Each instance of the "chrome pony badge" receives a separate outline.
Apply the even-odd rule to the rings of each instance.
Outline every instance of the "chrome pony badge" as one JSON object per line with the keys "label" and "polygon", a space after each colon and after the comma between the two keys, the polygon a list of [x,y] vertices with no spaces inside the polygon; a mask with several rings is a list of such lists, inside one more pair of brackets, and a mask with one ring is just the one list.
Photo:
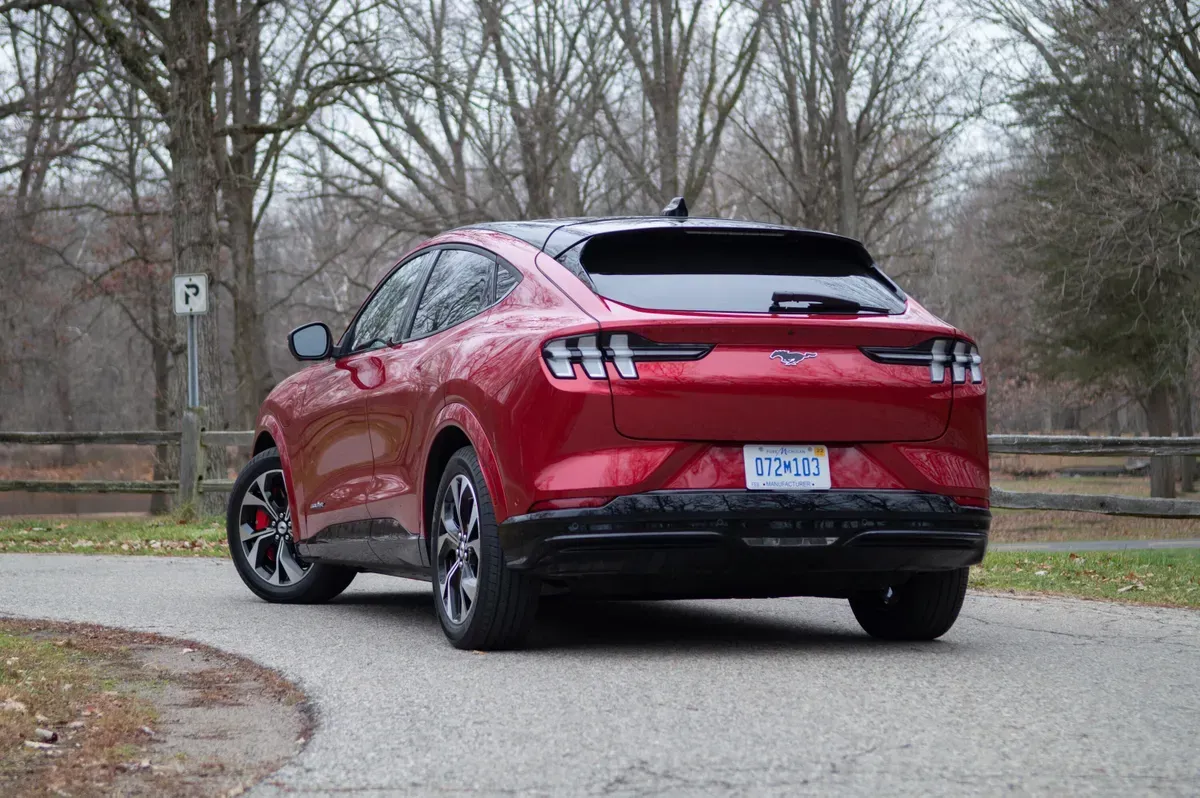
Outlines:
{"label": "chrome pony badge", "polygon": [[784,366],[795,366],[804,360],[817,357],[817,353],[813,352],[797,352],[786,350],[775,350],[770,354],[770,359],[778,359]]}

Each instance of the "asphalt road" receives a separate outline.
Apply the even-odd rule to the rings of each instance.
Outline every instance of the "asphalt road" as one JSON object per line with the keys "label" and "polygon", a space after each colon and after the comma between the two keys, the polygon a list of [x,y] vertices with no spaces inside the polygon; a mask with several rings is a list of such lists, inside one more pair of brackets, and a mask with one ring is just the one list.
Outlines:
{"label": "asphalt road", "polygon": [[3,554],[0,558],[0,613],[110,624],[200,640],[277,668],[302,686],[317,703],[320,727],[302,755],[256,790],[258,794],[452,795],[461,794],[599,795],[996,794],[1199,794],[1200,782],[1200,613],[1073,601],[969,595],[960,623],[941,641],[930,644],[880,644],[861,635],[845,602],[813,599],[589,605],[560,601],[545,605],[533,649],[522,652],[479,654],[455,651],[441,638],[426,584],[383,577],[361,577],[337,603],[318,607],[270,606],[256,599],[241,585],[228,561]]}

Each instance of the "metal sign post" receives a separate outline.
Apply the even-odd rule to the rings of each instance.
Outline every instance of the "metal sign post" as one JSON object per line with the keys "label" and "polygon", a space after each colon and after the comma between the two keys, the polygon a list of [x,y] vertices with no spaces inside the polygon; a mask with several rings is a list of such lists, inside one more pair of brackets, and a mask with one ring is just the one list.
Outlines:
{"label": "metal sign post", "polygon": [[187,407],[194,408],[199,406],[198,344],[196,326],[197,316],[207,313],[208,307],[208,278],[206,274],[188,274],[174,276],[174,310],[177,315],[187,316]]}
{"label": "metal sign post", "polygon": [[202,426],[199,391],[197,317],[208,312],[208,279],[206,274],[183,274],[174,276],[173,287],[175,314],[187,316],[187,404],[182,415],[182,432],[180,450],[178,507],[193,507],[198,497],[200,479],[204,471],[203,452],[201,441]]}

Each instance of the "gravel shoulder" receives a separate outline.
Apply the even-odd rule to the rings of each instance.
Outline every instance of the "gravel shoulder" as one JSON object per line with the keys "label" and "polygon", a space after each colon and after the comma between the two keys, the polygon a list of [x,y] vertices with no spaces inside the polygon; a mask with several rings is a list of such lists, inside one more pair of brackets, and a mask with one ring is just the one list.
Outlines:
{"label": "gravel shoulder", "polygon": [[266,605],[246,592],[227,562],[209,559],[0,555],[0,612],[115,625],[200,641],[271,666],[304,689],[316,706],[318,730],[302,752],[253,791],[259,795],[351,793],[374,796],[475,794],[598,795],[997,794],[1195,794],[1200,781],[1195,741],[1200,735],[1200,612],[1083,601],[970,594],[958,625],[934,644],[885,644],[863,636],[844,602],[813,599],[588,604],[562,600],[545,603],[530,650],[476,655],[447,646],[434,618],[427,584],[365,575],[333,604],[315,607]]}

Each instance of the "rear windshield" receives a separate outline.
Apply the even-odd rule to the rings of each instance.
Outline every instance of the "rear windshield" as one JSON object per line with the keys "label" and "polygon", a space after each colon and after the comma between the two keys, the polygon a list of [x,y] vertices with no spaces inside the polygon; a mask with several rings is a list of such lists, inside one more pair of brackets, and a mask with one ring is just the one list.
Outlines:
{"label": "rear windshield", "polygon": [[759,234],[686,230],[641,230],[601,235],[585,240],[577,261],[590,278],[598,294],[624,304],[645,309],[730,312],[904,312],[904,297],[873,267],[863,247],[847,241],[804,233]]}

